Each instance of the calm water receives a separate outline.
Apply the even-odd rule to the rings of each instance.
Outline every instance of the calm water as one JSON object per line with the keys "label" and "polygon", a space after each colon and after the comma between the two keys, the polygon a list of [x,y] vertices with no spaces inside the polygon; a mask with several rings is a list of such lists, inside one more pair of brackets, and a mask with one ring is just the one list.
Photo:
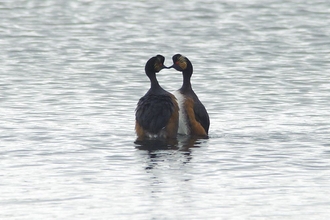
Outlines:
{"label": "calm water", "polygon": [[[245,1],[241,0],[215,1],[159,1],[23,0],[0,0],[0,193],[0,219],[328,219],[330,215],[330,81],[330,5],[329,1]],[[144,73],[145,62],[152,56],[162,53],[167,59],[164,64],[171,65],[171,56],[179,52],[189,58],[194,65],[193,88],[208,110],[211,119],[210,138],[206,140],[192,140],[182,136],[169,148],[160,143],[134,144],[134,111],[137,101],[149,89],[149,82]],[[181,74],[172,69],[162,71],[158,76],[160,84],[170,92],[181,87]]]}

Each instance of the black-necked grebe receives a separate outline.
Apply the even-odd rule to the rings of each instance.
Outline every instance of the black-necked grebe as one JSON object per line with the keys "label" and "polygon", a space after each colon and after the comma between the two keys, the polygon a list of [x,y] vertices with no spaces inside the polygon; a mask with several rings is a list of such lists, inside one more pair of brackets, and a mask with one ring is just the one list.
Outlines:
{"label": "black-necked grebe", "polygon": [[137,105],[136,112],[136,119],[135,130],[139,140],[146,138],[155,138],[159,137],[166,138],[175,138],[177,134],[178,128],[179,109],[177,101],[174,95],[168,92],[161,87],[158,82],[155,74],[164,68],[166,68],[164,65],[165,58],[161,55],[157,55],[157,56],[150,58],[147,62],[145,66],[145,73],[149,78],[151,83],[151,87],[147,93],[140,99]]}
{"label": "black-necked grebe", "polygon": [[210,124],[209,116],[203,104],[202,104],[192,88],[190,80],[193,72],[193,67],[189,59],[185,57],[180,54],[177,54],[172,57],[173,63],[172,67],[178,71],[182,72],[183,76],[183,84],[181,88],[173,93],[176,97],[178,101],[180,110],[179,111],[179,124],[178,133],[181,134],[196,136],[204,137],[208,137],[208,133]]}

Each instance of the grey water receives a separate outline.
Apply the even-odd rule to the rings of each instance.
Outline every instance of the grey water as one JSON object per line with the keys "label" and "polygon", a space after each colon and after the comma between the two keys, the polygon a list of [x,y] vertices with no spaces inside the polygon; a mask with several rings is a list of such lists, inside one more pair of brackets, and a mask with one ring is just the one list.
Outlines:
{"label": "grey water", "polygon": [[[329,219],[330,215],[330,45],[330,2],[325,0],[262,1],[224,0],[157,1],[25,0],[0,0],[0,202],[0,219]],[[194,68],[192,82],[194,90],[208,110],[211,121],[209,139],[196,139],[180,136],[172,146],[156,142],[148,144],[135,144],[134,112],[138,99],[146,93],[150,85],[143,66],[152,55],[161,54],[166,57],[165,65],[171,65],[171,56],[180,52],[192,61]],[[174,91],[181,87],[182,75],[173,69],[165,69],[156,76],[164,89]]]}

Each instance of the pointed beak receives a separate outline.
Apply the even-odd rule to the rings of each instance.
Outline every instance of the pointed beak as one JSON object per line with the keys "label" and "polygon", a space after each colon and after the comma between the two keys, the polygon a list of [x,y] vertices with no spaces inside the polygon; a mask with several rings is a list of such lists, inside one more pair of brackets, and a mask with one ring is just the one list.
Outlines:
{"label": "pointed beak", "polygon": [[168,67],[163,64],[162,63],[161,69],[170,69],[170,67]]}
{"label": "pointed beak", "polygon": [[168,68],[168,69],[173,68],[177,70],[178,71],[182,71],[181,67],[175,63],[171,66],[169,67]]}

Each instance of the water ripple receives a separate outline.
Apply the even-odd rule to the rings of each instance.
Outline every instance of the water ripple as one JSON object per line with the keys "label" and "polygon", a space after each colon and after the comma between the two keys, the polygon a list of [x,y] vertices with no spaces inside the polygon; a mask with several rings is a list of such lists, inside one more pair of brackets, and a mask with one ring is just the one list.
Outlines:
{"label": "water ripple", "polygon": [[[74,218],[123,219],[134,216],[134,219],[179,219],[252,218],[327,219],[329,202],[328,196],[330,175],[329,170],[329,84],[328,80],[329,58],[329,1],[271,1],[266,4],[256,1],[206,1],[160,2],[90,1],[86,0],[54,1],[18,0],[20,1],[1,1],[0,50],[1,77],[0,84],[0,149],[2,210],[0,217],[7,219],[70,219]],[[172,142],[161,141],[135,142],[134,125],[134,110],[137,102],[149,89],[150,83],[144,72],[145,61],[151,56],[162,54],[166,57],[165,64],[170,66],[172,54],[183,53],[193,62],[194,72],[192,79],[193,88],[208,110],[211,119],[210,138],[199,140],[181,136]],[[182,83],[182,74],[170,68],[157,74],[160,84],[168,91],[178,90]]]}

